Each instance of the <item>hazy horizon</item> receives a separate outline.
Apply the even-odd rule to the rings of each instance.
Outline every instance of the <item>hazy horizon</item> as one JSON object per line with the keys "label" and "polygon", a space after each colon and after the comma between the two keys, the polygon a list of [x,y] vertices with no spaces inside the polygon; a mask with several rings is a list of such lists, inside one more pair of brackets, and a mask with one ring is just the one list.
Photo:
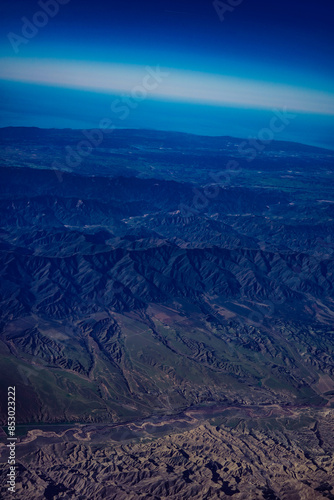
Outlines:
{"label": "hazy horizon", "polygon": [[270,6],[262,0],[254,2],[236,2],[223,13],[218,9],[219,2],[169,2],[168,7],[147,0],[140,4],[112,5],[101,1],[102,11],[89,1],[61,1],[52,15],[46,14],[41,2],[29,1],[14,4],[3,2],[2,36],[0,44],[0,126],[37,126],[43,128],[96,128],[103,117],[112,119],[116,128],[137,128],[178,131],[203,135],[226,135],[245,138],[256,137],[260,130],[267,127],[275,110],[286,110],[296,116],[285,129],[275,134],[275,139],[302,143],[334,149],[334,72],[331,62],[334,39],[326,1],[318,6],[292,4],[286,1]]}

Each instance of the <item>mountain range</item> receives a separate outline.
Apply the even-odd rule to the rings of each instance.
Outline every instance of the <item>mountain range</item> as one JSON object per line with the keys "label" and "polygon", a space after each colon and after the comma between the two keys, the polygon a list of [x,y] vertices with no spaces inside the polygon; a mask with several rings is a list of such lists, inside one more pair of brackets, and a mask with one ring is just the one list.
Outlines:
{"label": "mountain range", "polygon": [[[287,499],[333,498],[331,437],[334,405],[333,324],[334,247],[333,152],[296,143],[267,142],[251,161],[241,138],[209,137],[145,130],[116,130],[76,163],[68,160],[85,136],[85,131],[9,127],[1,130],[0,204],[1,216],[0,241],[1,374],[2,394],[13,384],[17,389],[17,421],[23,427],[20,449],[21,498],[33,498],[33,488],[44,498],[75,498],[70,470],[75,456],[80,458],[78,477],[90,498],[153,498],[240,498]],[[37,474],[31,486],[27,467],[32,460]],[[1,404],[1,425],[6,426],[6,405]],[[256,448],[261,447],[262,470],[256,462]],[[52,458],[65,467],[63,480]],[[93,459],[100,473],[87,472]],[[106,457],[112,454],[112,464],[104,470]],[[274,460],[284,454],[285,466]],[[60,436],[73,436],[65,444]],[[199,446],[205,456],[199,460]],[[115,430],[122,429],[121,439]],[[0,451],[5,458],[4,443]]]}

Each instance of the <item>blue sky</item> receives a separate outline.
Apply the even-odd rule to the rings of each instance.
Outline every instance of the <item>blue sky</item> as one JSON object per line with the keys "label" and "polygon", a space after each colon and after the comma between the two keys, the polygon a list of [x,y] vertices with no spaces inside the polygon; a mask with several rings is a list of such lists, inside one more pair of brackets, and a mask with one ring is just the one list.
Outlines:
{"label": "blue sky", "polygon": [[[274,2],[255,0],[229,0],[234,7],[228,7],[221,22],[213,3],[208,1],[125,2],[121,3],[79,0],[64,0],[52,7],[57,11],[54,16],[35,16],[48,0],[2,1],[1,9],[0,60],[0,126],[15,125],[84,128],[97,126],[102,118],[110,117],[116,125],[125,128],[151,128],[182,131],[213,135],[256,136],[260,129],[267,126],[273,110],[286,108],[297,116],[277,138],[334,147],[334,132],[333,5],[328,2]],[[114,112],[121,106],[113,105],[135,95],[139,95],[127,113]],[[147,67],[154,69],[158,67],[164,76],[156,83],[147,76]],[[151,89],[144,94],[137,89],[148,81]],[[33,28],[35,20],[43,26]],[[29,26],[24,32],[27,18]]]}

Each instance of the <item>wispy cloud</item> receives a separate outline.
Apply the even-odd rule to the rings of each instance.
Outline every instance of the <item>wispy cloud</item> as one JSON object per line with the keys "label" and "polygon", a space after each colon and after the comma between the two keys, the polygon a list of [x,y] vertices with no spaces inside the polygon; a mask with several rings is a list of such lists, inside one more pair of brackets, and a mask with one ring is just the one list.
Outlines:
{"label": "wispy cloud", "polygon": [[[156,68],[156,71],[168,72],[169,76],[155,89],[150,94],[150,98],[162,100],[203,103],[218,106],[226,106],[256,109],[269,109],[286,107],[292,111],[330,115],[334,115],[334,94],[317,90],[227,76],[214,75],[195,71],[186,71],[170,68]],[[81,61],[4,58],[0,60],[0,79],[4,80],[75,89],[111,94],[131,93],[145,70],[144,66],[134,65],[99,63]]]}

